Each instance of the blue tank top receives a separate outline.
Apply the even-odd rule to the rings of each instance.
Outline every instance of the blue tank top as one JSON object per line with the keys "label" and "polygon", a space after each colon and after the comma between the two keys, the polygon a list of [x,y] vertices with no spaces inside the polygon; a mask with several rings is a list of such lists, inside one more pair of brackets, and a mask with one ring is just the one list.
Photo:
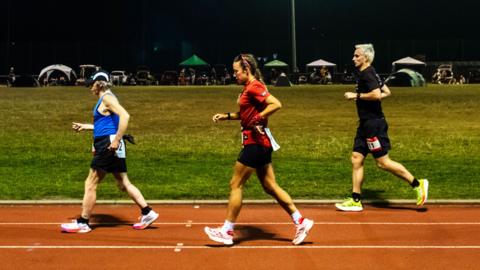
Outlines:
{"label": "blue tank top", "polygon": [[[104,95],[100,98],[95,106],[93,111],[94,123],[94,131],[93,129],[94,138],[116,134],[118,129],[119,121],[119,115],[112,113],[107,116],[103,115],[98,112],[98,108],[103,100]],[[109,94],[111,93],[106,93]]]}

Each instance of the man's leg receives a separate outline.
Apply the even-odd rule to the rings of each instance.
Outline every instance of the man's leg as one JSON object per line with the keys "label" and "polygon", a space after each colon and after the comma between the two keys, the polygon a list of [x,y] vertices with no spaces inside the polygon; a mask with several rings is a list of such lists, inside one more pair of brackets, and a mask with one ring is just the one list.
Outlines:
{"label": "man's leg", "polygon": [[352,169],[352,197],[347,199],[341,203],[336,203],[335,205],[337,209],[344,211],[362,211],[363,207],[361,201],[361,190],[364,178],[364,164],[365,156],[358,152],[353,152],[351,157]]}
{"label": "man's leg", "polygon": [[117,186],[118,184],[119,189],[127,193],[132,200],[141,208],[141,212],[140,221],[132,226],[134,229],[141,230],[145,229],[149,226],[156,220],[159,218],[159,214],[152,210],[150,206],[147,203],[139,189],[130,182],[128,176],[126,172],[116,173],[113,174],[117,181]]}
{"label": "man's leg", "polygon": [[87,233],[91,231],[89,224],[89,219],[94,206],[96,201],[96,189],[99,182],[105,177],[105,173],[94,169],[90,169],[89,174],[85,182],[85,188],[83,201],[82,206],[82,210],[81,217],[71,223],[61,224],[61,228],[63,232],[72,233]]}
{"label": "man's leg", "polygon": [[401,164],[390,159],[388,155],[386,155],[375,159],[378,167],[391,173],[402,179],[410,184],[415,191],[417,196],[417,205],[421,206],[425,203],[428,197],[428,193],[429,183],[427,179],[422,179],[418,180]]}
{"label": "man's leg", "polygon": [[351,159],[352,167],[352,192],[355,193],[361,194],[361,190],[364,178],[364,164],[365,156],[362,154],[357,152],[353,152],[352,155]]}
{"label": "man's leg", "polygon": [[90,169],[89,175],[85,181],[85,188],[83,200],[82,205],[82,212],[81,217],[87,220],[89,219],[96,202],[96,190],[98,185],[101,180],[105,177],[106,173],[94,169]]}
{"label": "man's leg", "polygon": [[142,194],[139,189],[130,182],[127,173],[113,173],[113,174],[116,179],[119,189],[127,193],[132,200],[141,208],[148,206]]}
{"label": "man's leg", "polygon": [[390,159],[388,155],[388,154],[381,157],[375,159],[376,163],[378,167],[391,173],[402,179],[410,184],[414,181],[414,176],[401,164]]}

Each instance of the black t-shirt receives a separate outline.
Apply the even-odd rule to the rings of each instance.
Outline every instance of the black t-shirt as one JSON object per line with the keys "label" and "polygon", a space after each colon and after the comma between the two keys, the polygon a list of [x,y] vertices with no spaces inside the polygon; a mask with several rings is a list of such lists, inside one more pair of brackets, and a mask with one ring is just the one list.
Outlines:
{"label": "black t-shirt", "polygon": [[[372,91],[383,86],[383,82],[377,74],[375,70],[371,65],[369,67],[358,73],[356,93],[368,93]],[[384,116],[382,109],[380,100],[374,101],[370,101],[358,99],[356,101],[358,115],[361,120],[376,119],[383,118]]]}

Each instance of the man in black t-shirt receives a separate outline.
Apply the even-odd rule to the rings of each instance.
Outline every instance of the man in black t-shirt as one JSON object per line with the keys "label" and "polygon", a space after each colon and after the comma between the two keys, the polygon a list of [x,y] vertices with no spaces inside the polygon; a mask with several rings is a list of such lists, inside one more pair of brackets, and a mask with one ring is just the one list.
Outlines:
{"label": "man in black t-shirt", "polygon": [[335,204],[338,209],[345,211],[362,211],[363,207],[361,201],[361,189],[364,178],[364,159],[371,152],[378,167],[387,171],[408,182],[416,192],[417,198],[417,205],[421,206],[426,202],[428,195],[428,179],[423,179],[417,180],[403,165],[390,159],[388,153],[391,147],[388,135],[388,126],[383,113],[381,105],[381,99],[390,95],[391,93],[388,87],[384,84],[371,65],[374,58],[374,50],[372,44],[361,44],[355,46],[353,61],[358,71],[357,87],[355,92],[346,92],[344,95],[347,100],[355,100],[359,119],[359,124],[354,142],[353,151],[351,159],[352,163],[352,180],[353,186],[351,198],[347,198],[344,202]]}

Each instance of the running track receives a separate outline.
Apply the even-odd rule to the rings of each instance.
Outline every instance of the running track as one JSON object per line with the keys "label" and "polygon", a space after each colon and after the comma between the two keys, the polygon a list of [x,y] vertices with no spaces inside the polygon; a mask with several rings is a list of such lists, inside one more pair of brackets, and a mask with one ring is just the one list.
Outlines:
{"label": "running track", "polygon": [[290,242],[295,232],[289,218],[278,205],[245,205],[241,212],[236,231],[236,246],[224,247],[211,242],[203,232],[203,226],[218,226],[224,221],[225,205],[154,205],[161,218],[149,229],[140,232],[131,228],[139,213],[134,205],[98,205],[94,211],[95,230],[87,234],[67,234],[59,232],[59,224],[77,216],[80,210],[79,205],[24,205],[4,206],[0,208],[0,269],[185,269],[274,269],[474,269],[480,269],[480,206],[435,205],[419,210],[412,206],[377,207],[369,205],[363,213],[346,213],[336,211],[332,205],[301,205],[300,209],[305,216],[313,219],[317,222],[303,246],[293,246]]}

